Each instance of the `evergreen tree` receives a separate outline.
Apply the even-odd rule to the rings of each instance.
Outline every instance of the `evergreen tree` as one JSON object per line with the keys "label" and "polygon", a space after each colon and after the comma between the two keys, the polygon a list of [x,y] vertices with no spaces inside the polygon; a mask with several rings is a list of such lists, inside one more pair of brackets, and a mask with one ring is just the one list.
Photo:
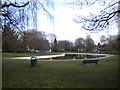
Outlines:
{"label": "evergreen tree", "polygon": [[2,48],[4,52],[13,52],[17,51],[18,47],[18,36],[17,32],[12,29],[11,28],[9,24],[5,25],[5,28],[3,29],[2,38]]}
{"label": "evergreen tree", "polygon": [[57,39],[55,37],[53,44],[52,51],[54,52],[58,52],[58,48]]}

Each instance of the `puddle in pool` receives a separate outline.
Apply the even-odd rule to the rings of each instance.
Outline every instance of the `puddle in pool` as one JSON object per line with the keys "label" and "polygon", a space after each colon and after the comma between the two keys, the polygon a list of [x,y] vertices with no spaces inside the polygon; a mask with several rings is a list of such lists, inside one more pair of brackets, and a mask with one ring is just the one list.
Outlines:
{"label": "puddle in pool", "polygon": [[71,54],[67,54],[64,56],[51,58],[54,59],[58,60],[61,59],[78,59],[91,58],[95,58],[104,57],[102,56],[90,55],[81,55]]}
{"label": "puddle in pool", "polygon": [[[60,60],[73,59],[81,59],[90,58],[94,58],[105,57],[101,55],[97,56],[99,55],[86,55],[74,54],[65,54],[65,56],[62,56],[50,58],[53,60]],[[46,58],[42,59],[39,60],[49,60],[51,59],[49,58]]]}

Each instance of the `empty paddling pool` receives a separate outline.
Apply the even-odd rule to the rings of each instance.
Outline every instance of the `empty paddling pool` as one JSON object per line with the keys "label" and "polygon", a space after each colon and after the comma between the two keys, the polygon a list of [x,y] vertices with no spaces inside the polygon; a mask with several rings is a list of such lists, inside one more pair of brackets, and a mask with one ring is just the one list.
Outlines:
{"label": "empty paddling pool", "polygon": [[[39,56],[33,56],[36,57],[38,61],[66,61],[79,60],[90,59],[94,60],[106,58],[114,55],[108,54],[104,54],[90,53],[63,53],[59,55],[53,55]],[[30,60],[31,57],[11,57],[7,58],[4,59],[23,59]]]}
{"label": "empty paddling pool", "polygon": [[85,59],[89,60],[93,59],[91,60],[101,59],[112,56],[114,55],[107,54],[103,54],[89,53],[64,53],[58,56],[54,56],[49,58],[45,57],[47,58],[40,58],[37,60],[46,60],[59,61],[65,61],[78,60],[84,60]]}

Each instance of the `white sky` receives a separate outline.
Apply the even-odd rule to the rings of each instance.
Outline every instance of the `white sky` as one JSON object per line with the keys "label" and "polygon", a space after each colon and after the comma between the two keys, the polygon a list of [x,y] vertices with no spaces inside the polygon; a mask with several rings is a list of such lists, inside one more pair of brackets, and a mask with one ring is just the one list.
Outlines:
{"label": "white sky", "polygon": [[[71,8],[67,7],[64,5],[58,4],[57,6],[56,4],[54,11],[51,11],[51,12],[55,17],[54,21],[54,25],[50,23],[50,22],[46,17],[44,13],[40,12],[38,21],[41,21],[37,24],[39,24],[38,29],[41,31],[45,31],[47,33],[53,33],[57,36],[57,40],[65,40],[76,41],[74,40],[80,37],[85,38],[86,38],[87,33],[88,34],[91,35],[92,39],[94,40],[96,44],[99,42],[100,36],[104,35],[107,36],[108,36],[108,33],[106,31],[102,31],[98,33],[89,33],[89,31],[82,30],[79,24],[75,24],[77,23],[73,22],[73,18],[75,18],[76,14],[77,13],[81,14],[82,13],[84,15],[88,15],[88,13],[86,13],[89,12],[91,10],[95,12],[98,12],[96,11],[102,8],[97,5],[94,7],[89,8],[80,10],[78,11],[79,10],[74,10]],[[115,28],[109,29],[109,34],[112,35],[117,34],[118,31],[117,28],[113,27]],[[87,10],[87,12],[85,11]]]}

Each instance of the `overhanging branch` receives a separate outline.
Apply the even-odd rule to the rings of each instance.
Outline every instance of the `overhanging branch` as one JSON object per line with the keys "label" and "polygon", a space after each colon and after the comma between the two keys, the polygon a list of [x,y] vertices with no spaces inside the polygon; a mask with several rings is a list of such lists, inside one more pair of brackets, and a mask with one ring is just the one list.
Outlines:
{"label": "overhanging branch", "polygon": [[21,8],[19,7],[24,7],[30,3],[28,2],[23,5],[17,5],[10,2],[10,4],[6,4],[6,3],[2,5],[2,8],[11,6]]}

